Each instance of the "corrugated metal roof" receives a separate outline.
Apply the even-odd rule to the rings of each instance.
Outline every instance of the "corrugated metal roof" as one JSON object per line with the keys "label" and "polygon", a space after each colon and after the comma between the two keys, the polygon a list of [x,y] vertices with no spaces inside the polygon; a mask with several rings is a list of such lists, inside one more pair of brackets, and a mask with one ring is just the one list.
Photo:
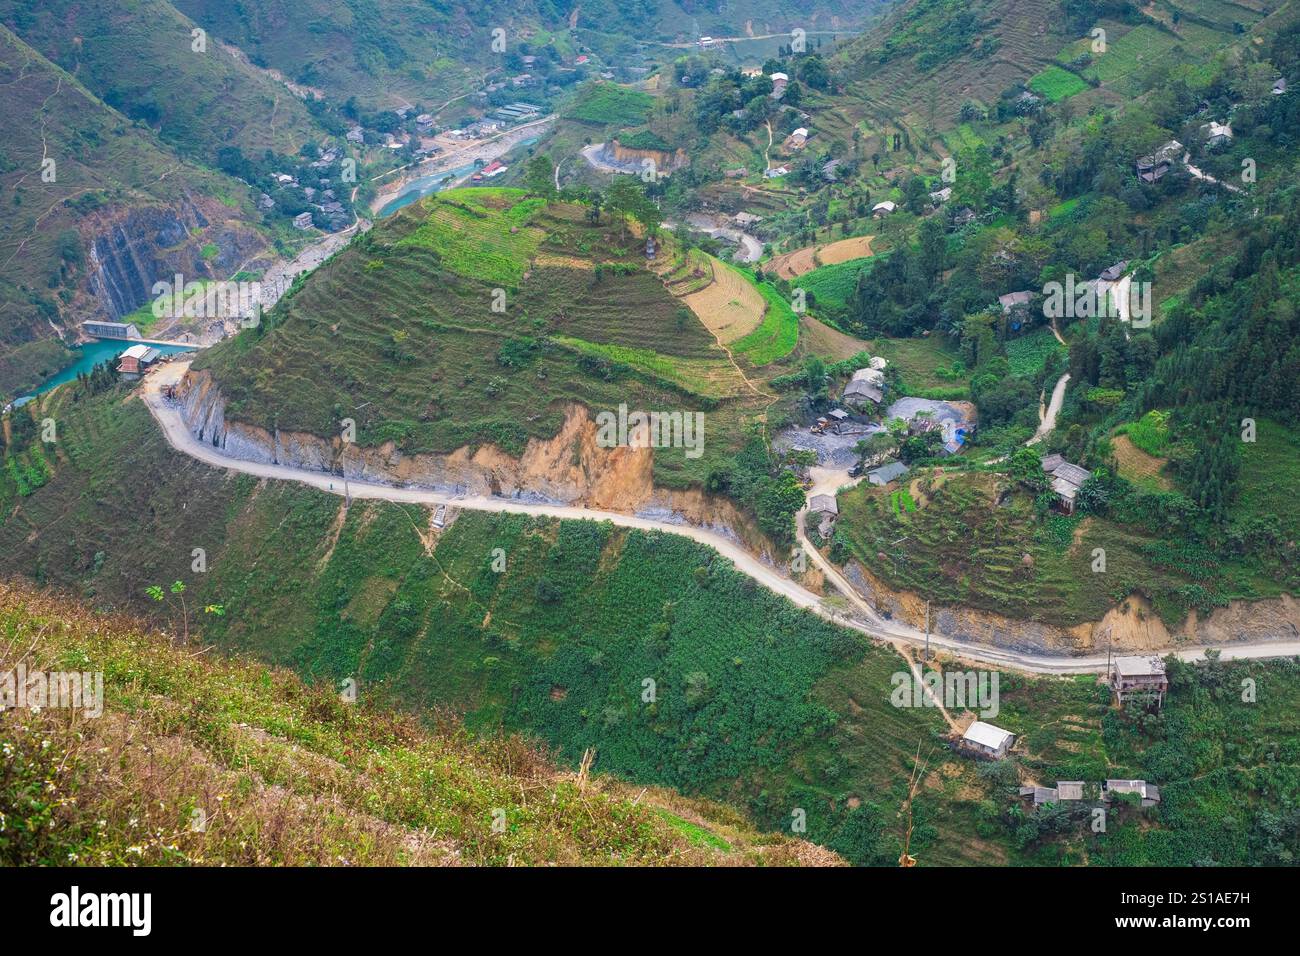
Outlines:
{"label": "corrugated metal roof", "polygon": [[1014,736],[1010,732],[981,721],[974,721],[963,735],[963,739],[994,750],[999,749],[1007,739]]}
{"label": "corrugated metal roof", "polygon": [[820,494],[812,496],[809,500],[809,510],[813,512],[822,512],[832,514],[838,514],[837,502],[835,496],[826,494]]}

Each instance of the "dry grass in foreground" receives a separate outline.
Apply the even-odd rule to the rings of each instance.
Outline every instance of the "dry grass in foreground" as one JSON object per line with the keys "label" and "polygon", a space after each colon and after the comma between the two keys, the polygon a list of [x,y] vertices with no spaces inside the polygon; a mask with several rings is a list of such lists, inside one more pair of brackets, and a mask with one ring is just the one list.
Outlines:
{"label": "dry grass in foreground", "polygon": [[558,769],[544,754],[518,737],[473,738],[448,716],[428,727],[404,715],[346,703],[328,688],[309,687],[291,672],[216,656],[200,647],[178,647],[127,618],[94,613],[68,600],[21,585],[0,583],[0,680],[16,668],[103,673],[103,715],[95,718],[67,708],[0,709],[0,865],[834,865],[843,862],[833,853],[796,839],[756,833],[739,814],[714,804]]}

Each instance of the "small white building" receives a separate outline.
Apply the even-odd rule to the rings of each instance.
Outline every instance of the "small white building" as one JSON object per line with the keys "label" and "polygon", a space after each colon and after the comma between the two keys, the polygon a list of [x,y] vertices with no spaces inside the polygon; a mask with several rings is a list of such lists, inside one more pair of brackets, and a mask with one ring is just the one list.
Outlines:
{"label": "small white building", "polygon": [[1003,729],[982,721],[974,721],[957,742],[959,748],[973,754],[993,759],[1001,759],[1005,757],[1013,745],[1015,735]]}
{"label": "small white building", "polygon": [[872,209],[872,216],[875,218],[882,218],[896,211],[897,205],[891,201],[887,200],[875,204]]}

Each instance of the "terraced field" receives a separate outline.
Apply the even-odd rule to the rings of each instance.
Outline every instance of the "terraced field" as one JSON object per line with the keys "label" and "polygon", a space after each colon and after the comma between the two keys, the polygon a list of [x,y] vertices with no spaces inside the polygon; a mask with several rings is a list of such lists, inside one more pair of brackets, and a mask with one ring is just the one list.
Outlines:
{"label": "terraced field", "polygon": [[707,257],[706,265],[711,270],[712,280],[695,291],[683,296],[683,300],[707,330],[717,336],[719,341],[728,345],[746,337],[757,329],[764,320],[767,303],[756,287],[736,269],[712,257]]}
{"label": "terraced field", "polygon": [[1088,89],[1088,85],[1075,74],[1054,64],[1048,66],[1028,82],[1029,88],[1052,102],[1059,102]]}
{"label": "terraced field", "polygon": [[[977,0],[962,7],[981,22],[971,42],[986,42],[994,47],[992,53],[982,58],[962,56],[929,65],[923,56],[935,45],[927,40],[918,40],[917,49],[901,54],[896,51],[907,46],[899,42],[913,5],[901,5],[885,22],[893,27],[872,32],[850,46],[843,56],[857,78],[849,84],[850,99],[856,100],[875,126],[907,129],[914,145],[925,144],[924,128],[944,129],[956,124],[961,105],[969,99],[991,106],[1002,91],[1017,82],[1024,82],[1049,63],[1061,45],[1059,6],[1051,0],[1012,0],[997,5]],[[945,42],[953,39],[942,34],[938,39]],[[890,47],[885,47],[883,37],[890,37]]]}
{"label": "terraced field", "polygon": [[[1143,78],[1156,66],[1173,66],[1184,62],[1188,58],[1179,52],[1182,47],[1205,53],[1225,42],[1231,34],[1231,25],[1221,29],[1185,18],[1168,32],[1150,24],[1141,24],[1136,27],[1105,19],[1098,24],[1106,30],[1108,47],[1104,53],[1093,55],[1091,64],[1079,70],[1083,76],[1100,81],[1104,87],[1127,96],[1137,95],[1144,92]],[[1060,63],[1067,63],[1090,50],[1091,39],[1083,38],[1066,46],[1055,59]]]}
{"label": "terraced field", "polygon": [[[391,440],[402,452],[444,452],[489,443],[517,456],[530,438],[548,439],[558,432],[568,406],[707,409],[719,424],[705,457],[686,461],[681,449],[660,449],[655,456],[656,474],[676,486],[704,481],[712,462],[731,453],[743,441],[745,421],[758,402],[712,334],[647,265],[642,244],[632,230],[605,217],[593,224],[585,207],[560,203],[544,206],[517,189],[454,190],[427,198],[392,216],[331,260],[282,301],[266,322],[204,353],[196,368],[210,368],[228,401],[227,418],[259,426],[330,436],[343,416],[356,419],[359,443],[371,447]],[[746,333],[760,326],[763,295],[733,272],[733,296],[744,295],[753,316]],[[678,289],[692,289],[704,281],[707,261],[694,254],[673,281]]]}
{"label": "terraced field", "polygon": [[755,367],[761,367],[783,359],[795,349],[799,335],[799,322],[797,314],[774,287],[764,283],[757,287],[766,304],[762,323],[750,333],[734,343],[733,353]]}
{"label": "terraced field", "polygon": [[427,201],[427,219],[398,242],[398,246],[419,246],[436,254],[445,268],[465,277],[489,282],[518,283],[545,235],[544,231],[529,225],[530,219],[545,205],[541,199],[525,199],[523,190],[479,189],[458,190],[455,194],[436,194]]}
{"label": "terraced field", "polygon": [[816,246],[810,246],[775,256],[765,264],[766,269],[776,273],[780,278],[791,280],[821,267],[841,264],[873,255],[871,243],[875,236],[856,236]]}

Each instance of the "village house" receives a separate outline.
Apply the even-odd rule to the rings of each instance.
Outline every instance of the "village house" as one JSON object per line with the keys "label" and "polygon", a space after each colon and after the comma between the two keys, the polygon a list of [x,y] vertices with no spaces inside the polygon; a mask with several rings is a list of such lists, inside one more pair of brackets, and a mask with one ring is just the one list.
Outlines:
{"label": "village house", "polygon": [[784,95],[789,79],[787,74],[783,72],[775,72],[770,75],[773,85],[771,97],[778,100]]}
{"label": "village house", "polygon": [[1144,183],[1153,183],[1161,179],[1178,160],[1183,150],[1182,144],[1175,140],[1171,140],[1149,155],[1136,160],[1135,167],[1138,178]]}
{"label": "village house", "polygon": [[1028,785],[1019,788],[1019,796],[1030,797],[1035,806],[1051,803],[1062,803],[1086,801],[1110,801],[1115,794],[1134,794],[1139,796],[1141,807],[1151,807],[1160,801],[1159,787],[1143,780],[1130,780],[1108,779],[1099,784],[1082,781],[1058,781],[1055,787]]}
{"label": "village house", "polygon": [[142,344],[137,344],[128,348],[120,355],[118,370],[120,377],[130,380],[139,379],[162,355],[158,349]]}
{"label": "village house", "polygon": [[1165,663],[1159,656],[1130,656],[1118,657],[1112,662],[1110,675],[1111,687],[1121,705],[1132,699],[1153,700],[1162,706],[1164,696],[1168,689],[1168,680],[1165,670]]}
{"label": "village house", "polygon": [[1128,260],[1123,260],[1102,271],[1099,276],[1099,280],[1106,282],[1114,282],[1121,278],[1128,264]]}
{"label": "village house", "polygon": [[961,227],[969,224],[975,221],[977,217],[975,212],[968,207],[963,207],[954,214],[953,221],[954,226]]}
{"label": "village house", "polygon": [[1048,803],[1076,802],[1084,799],[1085,782],[1081,781],[1058,781],[1055,787],[1025,786],[1019,789],[1020,796],[1031,796],[1033,804],[1037,806]]}
{"label": "village house", "polygon": [[953,455],[958,453],[976,429],[977,419],[975,406],[971,402],[957,401],[943,401],[909,397],[894,402],[885,413],[888,418],[898,418],[908,422],[908,429],[910,434],[923,434],[937,429],[941,436],[940,450],[942,454]]}
{"label": "village house", "polygon": [[882,487],[905,476],[909,471],[909,467],[901,462],[892,462],[867,472],[867,477],[870,484]]}
{"label": "village house", "polygon": [[831,159],[822,166],[820,172],[822,179],[828,183],[837,181],[838,177],[838,171],[842,161],[838,159]]}
{"label": "village house", "polygon": [[885,384],[883,370],[869,367],[854,372],[842,395],[842,401],[849,406],[857,408],[867,408],[869,403],[878,405],[883,401]]}
{"label": "village house", "polygon": [[810,132],[805,127],[800,127],[791,132],[784,144],[787,149],[792,150],[802,150],[806,144]]}
{"label": "village house", "polygon": [[760,216],[745,212],[741,212],[734,215],[733,218],[737,225],[744,227],[752,226],[761,221],[762,217]]}
{"label": "village house", "polygon": [[298,229],[302,230],[306,230],[313,227],[313,218],[311,212],[304,212],[297,215],[293,220],[293,226]]}
{"label": "village house", "polygon": [[1034,292],[1026,290],[1016,292],[997,296],[997,304],[1002,307],[1002,314],[1010,319],[1010,329],[1018,333],[1022,323],[1027,320],[1030,313],[1030,305],[1034,300]]}
{"label": "village house", "polygon": [[818,530],[819,535],[824,538],[829,538],[834,531],[834,523],[838,515],[838,508],[836,496],[827,494],[812,495],[808,500],[808,512],[819,519]]}
{"label": "village house", "polygon": [[882,218],[896,211],[897,205],[891,201],[887,200],[875,204],[872,209],[872,214],[873,218]]}
{"label": "village house", "polygon": [[952,187],[946,187],[928,194],[933,206],[937,208],[941,204],[948,201],[951,197],[952,191]]}
{"label": "village house", "polygon": [[771,179],[782,177],[788,175],[790,171],[788,167],[785,166],[771,167],[764,171],[764,178]]}
{"label": "village house", "polygon": [[1207,145],[1211,147],[1218,147],[1229,143],[1233,137],[1233,133],[1229,124],[1222,124],[1212,121],[1201,127]]}
{"label": "village house", "polygon": [[1043,470],[1052,478],[1052,488],[1058,504],[1067,515],[1075,512],[1078,493],[1083,484],[1092,476],[1092,472],[1077,465],[1067,462],[1060,454],[1053,454],[1042,459]]}
{"label": "village house", "polygon": [[1015,735],[1003,729],[982,721],[975,721],[956,742],[957,748],[970,755],[997,760],[1005,757],[1013,745]]}
{"label": "village house", "polygon": [[835,408],[828,413],[828,417],[832,422],[834,431],[838,434],[841,426],[847,422],[850,418],[849,414],[841,408]]}

